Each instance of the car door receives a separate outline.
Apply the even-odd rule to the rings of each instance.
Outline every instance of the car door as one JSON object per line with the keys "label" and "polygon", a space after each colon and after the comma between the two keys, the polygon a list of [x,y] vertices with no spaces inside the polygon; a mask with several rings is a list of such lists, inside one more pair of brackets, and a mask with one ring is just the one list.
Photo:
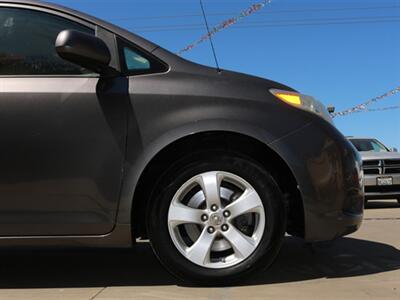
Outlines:
{"label": "car door", "polygon": [[[123,172],[126,139],[128,94],[127,78],[102,78],[81,67],[65,61],[57,55],[54,45],[58,33],[66,28],[94,35],[100,31],[93,26],[60,14],[41,9],[15,5],[0,4],[0,236],[14,236],[81,235],[104,234],[112,231],[115,223]],[[107,42],[112,54],[118,53],[111,44]]]}

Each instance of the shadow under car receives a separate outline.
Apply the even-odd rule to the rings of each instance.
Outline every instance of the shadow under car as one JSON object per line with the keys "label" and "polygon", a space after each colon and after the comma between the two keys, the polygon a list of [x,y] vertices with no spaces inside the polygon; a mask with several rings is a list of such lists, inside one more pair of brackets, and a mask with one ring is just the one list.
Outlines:
{"label": "shadow under car", "polygon": [[[139,243],[133,249],[115,250],[53,250],[13,251],[9,250],[0,252],[1,261],[0,288],[39,288],[129,286],[174,285],[182,284],[162,268],[154,255],[148,243]],[[255,277],[242,283],[242,285],[254,285],[292,282],[323,278],[335,278],[368,275],[400,269],[400,251],[389,245],[376,242],[351,238],[342,238],[332,242],[318,243],[311,245],[298,238],[286,237],[280,254],[277,260],[269,270],[260,273]]]}

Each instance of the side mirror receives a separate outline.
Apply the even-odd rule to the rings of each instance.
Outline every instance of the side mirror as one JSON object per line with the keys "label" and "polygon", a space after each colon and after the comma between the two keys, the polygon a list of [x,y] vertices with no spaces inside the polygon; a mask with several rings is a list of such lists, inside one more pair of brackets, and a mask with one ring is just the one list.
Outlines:
{"label": "side mirror", "polygon": [[394,147],[389,149],[391,150],[389,151],[394,152],[398,152],[398,149]]}
{"label": "side mirror", "polygon": [[335,111],[335,107],[333,106],[328,106],[327,109],[330,114],[334,113]]}
{"label": "side mirror", "polygon": [[106,44],[100,39],[94,36],[74,30],[65,30],[60,32],[56,40],[55,45],[56,50],[59,56],[67,61],[71,62],[102,75],[114,75],[118,72],[109,66],[111,59],[111,54]]}

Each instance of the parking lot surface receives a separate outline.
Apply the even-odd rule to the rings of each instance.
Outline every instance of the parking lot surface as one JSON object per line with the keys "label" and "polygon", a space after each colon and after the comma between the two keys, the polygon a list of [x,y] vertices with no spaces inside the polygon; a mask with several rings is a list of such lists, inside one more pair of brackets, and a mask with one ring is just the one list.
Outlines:
{"label": "parking lot surface", "polygon": [[316,244],[311,246],[296,238],[286,237],[280,256],[270,270],[235,287],[215,288],[199,288],[179,286],[176,280],[161,267],[146,243],[140,244],[131,250],[84,250],[62,251],[9,251],[1,253],[0,274],[0,299],[36,299],[40,300],[53,299],[94,299],[98,300],[119,299],[268,299],[400,299],[400,208],[395,201],[372,202],[365,213],[365,219],[361,230],[352,235],[333,242]]}

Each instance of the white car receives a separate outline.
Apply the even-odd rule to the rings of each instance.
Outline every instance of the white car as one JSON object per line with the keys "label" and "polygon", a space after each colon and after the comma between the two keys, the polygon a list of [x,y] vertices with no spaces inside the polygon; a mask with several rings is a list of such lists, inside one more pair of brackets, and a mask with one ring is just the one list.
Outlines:
{"label": "white car", "polygon": [[365,201],[373,199],[377,200],[382,199],[396,199],[400,205],[400,154],[395,147],[390,149],[376,139],[372,138],[347,137],[350,141],[357,149],[360,153],[363,161],[363,165],[365,185]]}

